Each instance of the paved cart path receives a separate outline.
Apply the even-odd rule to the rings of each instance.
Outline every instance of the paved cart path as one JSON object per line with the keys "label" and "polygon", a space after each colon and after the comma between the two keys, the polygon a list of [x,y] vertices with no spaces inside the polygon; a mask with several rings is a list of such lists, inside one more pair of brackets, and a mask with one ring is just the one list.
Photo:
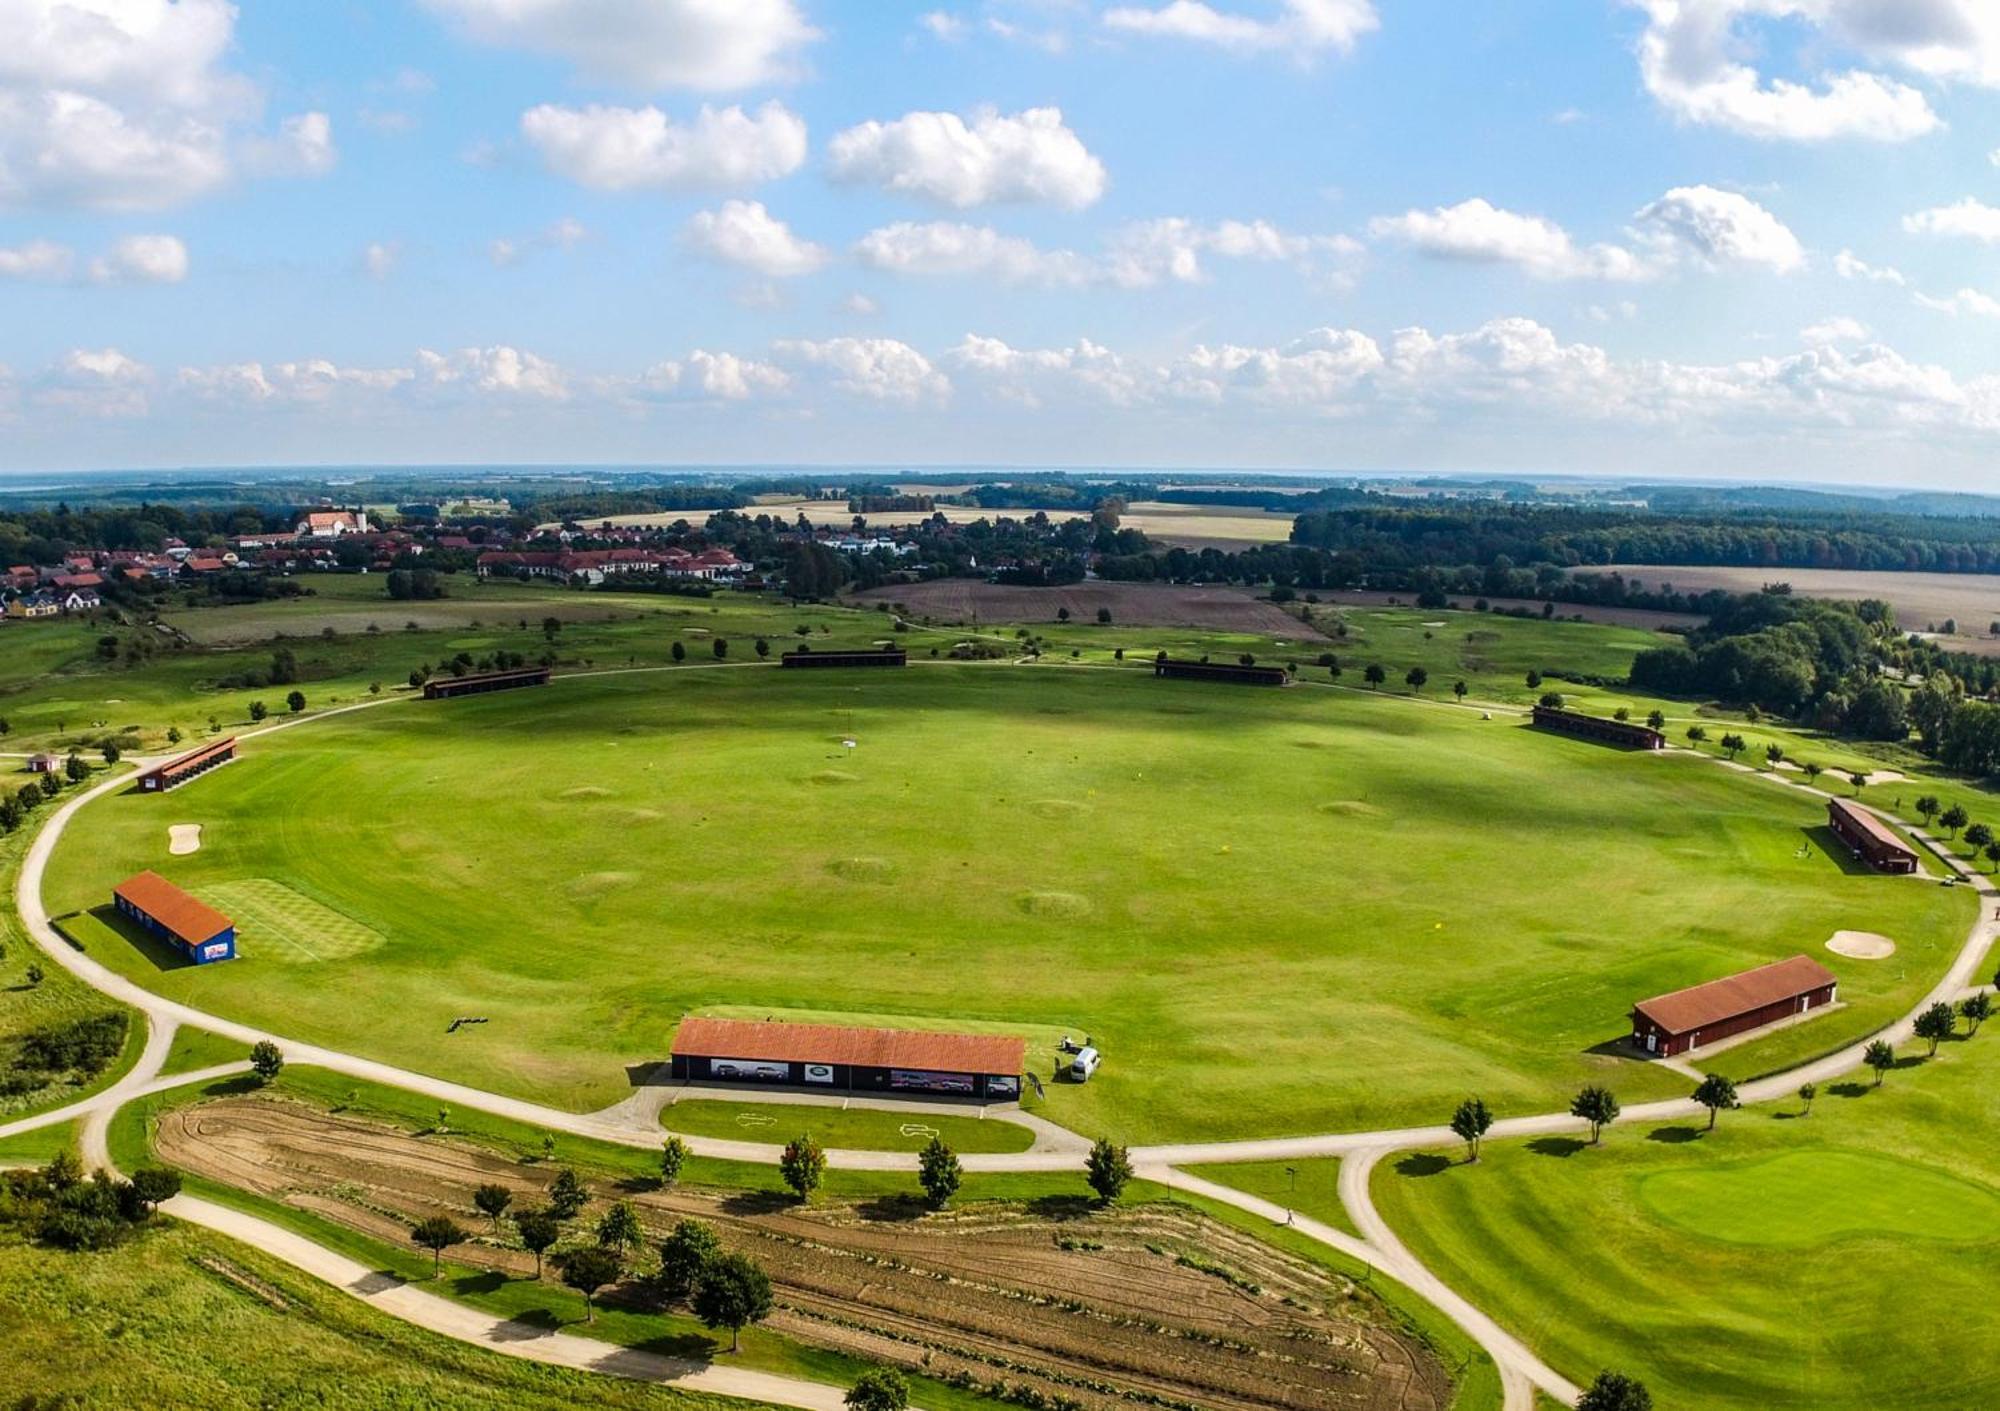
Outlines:
{"label": "paved cart path", "polygon": [[[79,808],[131,782],[130,772],[115,775],[68,799],[46,819],[23,859],[15,899],[23,923],[37,944],[85,983],[143,1013],[152,1029],[140,1064],[120,1082],[81,1103],[0,1126],[0,1137],[81,1117],[86,1158],[107,1166],[105,1139],[111,1118],[124,1103],[142,1094],[239,1070],[237,1065],[164,1079],[157,1074],[176,1027],[183,1024],[244,1042],[273,1041],[289,1060],[427,1095],[435,1100],[557,1131],[629,1146],[656,1147],[664,1136],[645,1103],[622,1103],[593,1115],[566,1112],[276,1035],[162,998],[64,942],[42,904],[42,881],[55,847]],[[1494,1359],[1503,1382],[1505,1411],[1532,1411],[1536,1390],[1573,1402],[1578,1389],[1485,1314],[1436,1278],[1403,1244],[1373,1204],[1368,1181],[1381,1156],[1413,1147],[1450,1146],[1458,1140],[1446,1127],[1426,1126],[1377,1131],[1133,1147],[1131,1161],[1164,1184],[1204,1195],[1272,1220],[1288,1214],[1268,1201],[1171,1169],[1186,1164],[1341,1157],[1341,1198],[1366,1238],[1357,1240],[1319,1222],[1291,1218],[1293,1227],[1397,1279],[1430,1301]],[[1979,915],[1948,970],[1908,1014],[1883,1030],[1805,1065],[1738,1087],[1745,1104],[1786,1097],[1805,1081],[1824,1082],[1859,1068],[1867,1043],[1879,1037],[1899,1044],[1911,1038],[1916,1015],[1936,1001],[1953,1001],[1976,984],[2000,929],[1989,903],[1999,894],[1992,881],[1961,863],[1934,837],[1877,807],[1863,805],[1908,832],[1981,896]],[[499,1338],[494,1320],[398,1285],[404,1297],[378,1302],[387,1311],[471,1342]],[[1048,1172],[1080,1169],[1082,1143],[1038,1143],[1026,1153],[962,1155],[968,1172]],[[623,1374],[634,1353],[558,1334],[549,1360]],[[1499,1138],[1582,1131],[1587,1125],[1562,1111],[1497,1120],[1487,1135]],[[687,1136],[687,1147],[698,1155],[767,1164],[778,1161],[778,1145]],[[915,1172],[916,1157],[900,1152],[830,1150],[829,1164],[840,1169]],[[270,1225],[252,1242],[305,1268],[311,1260],[340,1258]],[[1626,1108],[1624,1122],[1706,1118],[1706,1111],[1687,1098]],[[412,698],[396,695],[287,719],[240,736],[246,739]],[[1780,773],[1697,755],[1702,761],[1825,799],[1833,795]],[[834,1402],[732,1391],[785,1405],[832,1406]],[[661,1365],[638,1373],[650,1380],[678,1380],[671,1359],[655,1359]],[[204,1214],[265,1224],[204,1203],[189,1201]],[[836,1389],[779,1381],[837,1399]]]}

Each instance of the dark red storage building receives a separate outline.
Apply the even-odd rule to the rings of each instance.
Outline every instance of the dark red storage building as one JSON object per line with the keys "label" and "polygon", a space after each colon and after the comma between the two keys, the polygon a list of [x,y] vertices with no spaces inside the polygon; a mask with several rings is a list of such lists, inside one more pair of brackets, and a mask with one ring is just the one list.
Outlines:
{"label": "dark red storage building", "polygon": [[960,1034],[689,1016],[681,1021],[671,1047],[671,1074],[678,1080],[801,1086],[823,1090],[880,1092],[907,1095],[937,1095],[1003,1101],[1019,1099],[1026,1041],[1017,1036]]}
{"label": "dark red storage building", "polygon": [[1894,874],[1913,874],[1919,869],[1916,852],[1907,845],[1884,823],[1872,813],[1846,800],[1834,798],[1828,800],[1828,820],[1830,829],[1859,858],[1878,870]]}
{"label": "dark red storage building", "polygon": [[442,676],[425,682],[423,690],[425,700],[447,699],[502,690],[549,684],[551,677],[550,668],[543,666],[473,674],[460,677]]}
{"label": "dark red storage building", "polygon": [[1646,725],[1588,715],[1578,712],[1538,705],[1533,710],[1532,725],[1627,747],[1654,750],[1665,749],[1667,741],[1664,734]]}
{"label": "dark red storage building", "polygon": [[1797,955],[1759,968],[1639,1002],[1632,1011],[1632,1043],[1647,1053],[1664,1057],[1690,1052],[1702,1046],[1832,1004],[1837,996],[1837,976],[1806,955]]}
{"label": "dark red storage building", "polygon": [[1266,686],[1283,686],[1289,683],[1291,677],[1285,668],[1225,663],[1158,658],[1154,663],[1155,676],[1159,678],[1202,680]]}
{"label": "dark red storage building", "polygon": [[907,652],[901,647],[858,649],[814,650],[806,645],[780,655],[781,668],[799,669],[806,668],[902,667],[907,664]]}

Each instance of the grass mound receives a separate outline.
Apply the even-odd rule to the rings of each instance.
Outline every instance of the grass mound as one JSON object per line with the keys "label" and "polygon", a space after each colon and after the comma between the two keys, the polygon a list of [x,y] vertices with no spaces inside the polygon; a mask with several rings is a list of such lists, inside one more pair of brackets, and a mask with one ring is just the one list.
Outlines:
{"label": "grass mound", "polygon": [[639,874],[631,871],[607,870],[578,875],[571,883],[569,889],[571,894],[581,899],[590,899],[627,886],[639,880]]}
{"label": "grass mound", "polygon": [[859,776],[847,771],[835,769],[825,769],[808,776],[808,782],[825,786],[839,785],[859,782]]}
{"label": "grass mound", "polygon": [[610,796],[610,790],[597,786],[579,786],[563,792],[560,797],[567,800],[585,800],[605,798]]}
{"label": "grass mound", "polygon": [[1091,805],[1080,801],[1056,798],[1033,800],[1027,805],[1030,811],[1045,819],[1062,819],[1075,817],[1090,811]]}
{"label": "grass mound", "polygon": [[1058,891],[1034,891],[1021,894],[1017,899],[1017,905],[1025,914],[1045,919],[1079,919],[1089,915],[1093,908],[1088,899],[1075,893]]}
{"label": "grass mound", "polygon": [[1320,805],[1317,810],[1326,815],[1342,817],[1382,817],[1385,811],[1379,807],[1360,800],[1334,800]]}

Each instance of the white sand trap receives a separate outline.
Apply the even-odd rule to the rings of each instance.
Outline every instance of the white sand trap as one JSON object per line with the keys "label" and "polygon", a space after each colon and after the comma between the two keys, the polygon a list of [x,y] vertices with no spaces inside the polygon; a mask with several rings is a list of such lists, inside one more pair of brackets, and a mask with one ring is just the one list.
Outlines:
{"label": "white sand trap", "polygon": [[171,855],[179,856],[192,854],[198,851],[201,845],[202,824],[182,824],[170,826],[169,831],[170,836],[169,851]]}
{"label": "white sand trap", "polygon": [[1876,933],[1840,929],[1826,944],[1826,948],[1833,953],[1854,959],[1878,960],[1887,958],[1895,953],[1896,945],[1890,938]]}
{"label": "white sand trap", "polygon": [[1906,776],[1898,771],[1885,769],[1870,772],[1866,777],[1867,783],[1870,787],[1905,781]]}

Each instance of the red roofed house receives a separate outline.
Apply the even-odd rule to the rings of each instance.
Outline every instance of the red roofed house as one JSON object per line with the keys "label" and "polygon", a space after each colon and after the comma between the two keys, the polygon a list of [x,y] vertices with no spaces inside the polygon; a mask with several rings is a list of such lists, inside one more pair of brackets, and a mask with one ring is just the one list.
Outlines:
{"label": "red roofed house", "polygon": [[1912,874],[1918,870],[1917,854],[1873,813],[1844,799],[1834,798],[1828,800],[1828,826],[1856,856],[1878,870],[1894,874]]}
{"label": "red roofed house", "polygon": [[1016,1036],[979,1035],[692,1017],[683,1018],[672,1043],[671,1071],[676,1080],[793,1084],[839,1090],[944,1095],[1002,1101],[1019,1099],[1026,1041]]}
{"label": "red roofed house", "polygon": [[1837,976],[1806,955],[1797,955],[1759,968],[1639,1002],[1632,1011],[1632,1042],[1649,1054],[1666,1058],[1832,1004],[1837,996]]}

